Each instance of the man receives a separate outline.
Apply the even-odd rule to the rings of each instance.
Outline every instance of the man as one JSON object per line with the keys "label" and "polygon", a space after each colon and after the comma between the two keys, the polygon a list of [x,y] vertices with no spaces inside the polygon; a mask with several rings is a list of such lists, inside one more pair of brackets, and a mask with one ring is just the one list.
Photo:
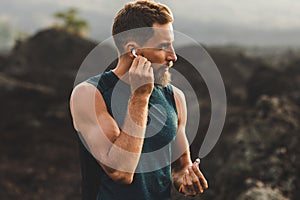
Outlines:
{"label": "man", "polygon": [[177,58],[172,45],[174,39],[172,23],[174,18],[168,6],[150,1],[142,0],[134,2],[129,2],[118,12],[114,20],[112,33],[119,52],[119,57],[117,65],[114,69],[91,78],[75,87],[71,95],[70,104],[74,127],[78,132],[81,139],[87,150],[82,152],[83,191],[84,199],[112,200],[117,199],[160,200],[172,198],[170,192],[173,184],[180,193],[193,196],[203,192],[208,187],[207,182],[199,169],[198,163],[192,163],[185,131],[187,112],[184,94],[177,88],[170,84],[170,74],[168,70],[173,64]]}

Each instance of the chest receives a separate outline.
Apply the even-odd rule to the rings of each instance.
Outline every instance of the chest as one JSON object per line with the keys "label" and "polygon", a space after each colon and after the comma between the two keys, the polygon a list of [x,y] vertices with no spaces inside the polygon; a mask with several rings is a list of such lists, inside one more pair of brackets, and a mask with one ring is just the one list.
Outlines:
{"label": "chest", "polygon": [[[151,95],[148,106],[148,110],[147,125],[144,143],[143,151],[147,152],[156,150],[166,145],[172,141],[176,135],[177,130],[178,117],[173,94],[171,89],[165,88],[155,86]],[[128,105],[128,101],[130,97],[130,88],[125,85],[123,87],[119,86],[113,90],[106,94],[104,96],[108,110],[113,117],[116,121],[120,128],[123,126],[124,121],[127,111]]]}

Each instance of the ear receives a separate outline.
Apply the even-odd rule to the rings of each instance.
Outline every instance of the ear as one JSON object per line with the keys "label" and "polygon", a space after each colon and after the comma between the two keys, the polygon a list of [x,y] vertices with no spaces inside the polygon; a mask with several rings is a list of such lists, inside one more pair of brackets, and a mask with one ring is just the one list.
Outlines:
{"label": "ear", "polygon": [[129,55],[131,57],[132,57],[131,53],[132,49],[138,49],[139,47],[139,45],[135,42],[128,42],[124,47],[125,52],[123,53]]}

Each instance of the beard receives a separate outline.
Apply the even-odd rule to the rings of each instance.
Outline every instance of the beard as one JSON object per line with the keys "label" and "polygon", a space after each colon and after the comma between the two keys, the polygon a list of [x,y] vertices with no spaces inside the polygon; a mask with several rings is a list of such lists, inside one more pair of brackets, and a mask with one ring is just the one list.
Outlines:
{"label": "beard", "polygon": [[165,71],[165,70],[167,66],[160,66],[158,69],[154,70],[154,83],[156,84],[164,87],[168,85],[171,81],[171,75],[169,71]]}

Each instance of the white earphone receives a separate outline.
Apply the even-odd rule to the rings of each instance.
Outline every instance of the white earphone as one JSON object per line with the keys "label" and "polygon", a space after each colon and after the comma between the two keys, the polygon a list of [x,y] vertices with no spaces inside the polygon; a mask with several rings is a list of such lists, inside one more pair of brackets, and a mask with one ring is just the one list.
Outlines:
{"label": "white earphone", "polygon": [[136,58],[137,57],[136,50],[134,49],[131,50],[132,55]]}

